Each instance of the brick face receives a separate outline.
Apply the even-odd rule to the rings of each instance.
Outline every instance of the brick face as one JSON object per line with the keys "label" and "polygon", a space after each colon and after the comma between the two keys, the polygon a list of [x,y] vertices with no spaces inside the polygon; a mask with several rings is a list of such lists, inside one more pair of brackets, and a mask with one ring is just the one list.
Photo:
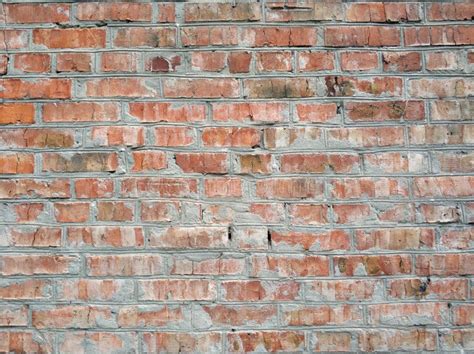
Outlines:
{"label": "brick face", "polygon": [[173,352],[468,352],[473,350],[474,201],[474,65],[474,3],[466,2],[235,1],[50,2],[11,1],[0,5],[0,278],[0,352],[94,353]]}

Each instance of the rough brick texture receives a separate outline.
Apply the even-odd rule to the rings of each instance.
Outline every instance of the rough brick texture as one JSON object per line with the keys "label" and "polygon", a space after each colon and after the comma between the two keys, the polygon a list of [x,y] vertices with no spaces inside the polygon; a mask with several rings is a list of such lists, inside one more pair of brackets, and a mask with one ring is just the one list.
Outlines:
{"label": "rough brick texture", "polygon": [[303,0],[232,2],[15,2],[0,3],[0,352],[107,353],[153,352],[338,351],[473,351],[474,195],[474,6],[472,2],[327,2]]}

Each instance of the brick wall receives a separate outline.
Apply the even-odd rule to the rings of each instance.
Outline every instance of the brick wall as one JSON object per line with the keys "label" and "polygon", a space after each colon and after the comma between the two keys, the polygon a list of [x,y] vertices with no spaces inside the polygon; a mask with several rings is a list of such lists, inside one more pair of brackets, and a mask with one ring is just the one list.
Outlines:
{"label": "brick wall", "polygon": [[474,5],[466,3],[318,3],[308,2],[226,3],[13,3],[1,5],[0,65],[0,351],[54,352],[213,351],[449,350],[474,349],[474,307],[472,303],[474,192],[473,70],[474,66]]}

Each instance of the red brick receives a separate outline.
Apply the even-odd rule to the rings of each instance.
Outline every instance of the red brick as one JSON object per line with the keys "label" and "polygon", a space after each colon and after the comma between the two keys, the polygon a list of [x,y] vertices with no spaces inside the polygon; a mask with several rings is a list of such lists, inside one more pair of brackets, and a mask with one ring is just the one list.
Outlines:
{"label": "red brick", "polygon": [[152,4],[140,3],[79,3],[77,7],[77,19],[81,21],[124,21],[128,22],[137,21],[150,21],[152,13]]}
{"label": "red brick", "polygon": [[88,53],[58,53],[56,56],[57,63],[56,64],[56,68],[57,72],[91,72],[92,68],[92,55]]}
{"label": "red brick", "polygon": [[0,180],[0,198],[3,199],[30,198],[70,198],[70,185],[68,180],[64,179],[45,180],[41,179],[20,179],[16,180],[12,179]]}
{"label": "red brick", "polygon": [[360,178],[354,178],[334,179],[330,181],[330,187],[331,196],[338,200],[343,199],[354,199],[359,198],[363,199],[370,198],[386,198],[395,197],[399,198],[408,197],[408,185],[406,181],[389,178],[377,177],[379,178],[369,178],[364,177]]}
{"label": "red brick", "polygon": [[380,152],[382,153],[364,154],[365,167],[367,171],[379,171],[385,173],[422,173],[428,171],[428,157],[425,153],[411,152],[406,153],[394,152]]}
{"label": "red brick", "polygon": [[315,256],[311,255],[305,256],[295,255],[297,256],[273,255],[254,255],[251,260],[252,264],[251,272],[252,276],[263,276],[294,277],[317,276],[329,276],[329,259],[325,256]]}
{"label": "red brick", "polygon": [[211,332],[195,333],[165,332],[145,332],[143,335],[143,339],[144,351],[149,352],[157,352],[161,350],[167,352],[176,352],[180,350],[187,352],[220,352],[222,348],[221,344],[222,342],[220,333]]}
{"label": "red brick", "polygon": [[158,306],[125,306],[121,307],[118,313],[118,326],[122,328],[140,328],[174,326],[183,326],[186,322],[185,315],[182,307],[174,305],[168,306],[169,305]]}
{"label": "red brick", "polygon": [[420,249],[427,248],[433,248],[435,241],[435,234],[433,229],[427,228],[392,228],[390,229],[383,229],[359,230],[356,231],[354,239],[356,248],[360,250],[377,250],[381,249],[390,250]]}
{"label": "red brick", "polygon": [[474,15],[474,5],[467,3],[433,3],[427,5],[427,18],[432,21],[446,21],[453,20],[451,21],[462,20],[471,20]]}
{"label": "red brick", "polygon": [[144,237],[142,229],[138,227],[133,227],[123,226],[117,227],[113,226],[92,226],[88,227],[68,227],[67,232],[67,242],[69,246],[76,248],[87,248],[91,247],[98,248],[104,248],[108,247],[121,248],[132,247],[141,248],[144,244]]}
{"label": "red brick", "polygon": [[347,174],[359,172],[359,157],[354,154],[285,154],[280,158],[281,172],[286,173],[309,173],[313,174],[318,173],[324,173],[333,174],[342,173]]}
{"label": "red brick", "polygon": [[74,305],[66,305],[40,309],[36,309],[32,311],[32,324],[36,329],[55,328],[59,329],[74,328],[92,328],[97,326],[104,328],[116,327],[116,322],[115,315],[110,307],[102,306]]}
{"label": "red brick", "polygon": [[204,128],[202,132],[202,141],[204,146],[221,147],[245,147],[252,148],[260,145],[260,131],[254,128],[241,127],[234,127],[230,128],[226,127],[212,127],[208,128]]}
{"label": "red brick", "polygon": [[30,174],[34,172],[34,167],[35,163],[33,154],[21,153],[0,153],[0,174]]}
{"label": "red brick", "polygon": [[274,99],[281,98],[301,98],[318,96],[315,87],[315,83],[312,79],[292,77],[294,78],[281,78],[259,79],[245,79],[243,83],[244,87],[244,98],[270,98]]}
{"label": "red brick", "polygon": [[140,102],[134,102],[129,104],[130,114],[142,122],[158,122],[162,121],[167,122],[195,122],[204,121],[206,117],[206,108],[204,105],[194,104],[179,105],[171,103],[161,102],[162,103]]}
{"label": "red brick", "polygon": [[33,104],[29,103],[4,103],[0,105],[0,125],[13,124],[30,124],[34,123],[35,119],[35,109]]}
{"label": "red brick", "polygon": [[363,315],[360,307],[353,305],[331,306],[327,305],[313,306],[308,306],[304,305],[298,306],[291,306],[283,307],[282,320],[283,324],[290,326],[313,326],[336,325],[354,325],[363,323]]}
{"label": "red brick", "polygon": [[341,65],[341,69],[347,71],[368,71],[373,70],[378,68],[378,56],[376,52],[342,52],[340,55]]}
{"label": "red brick", "polygon": [[64,29],[33,29],[33,43],[42,46],[53,49],[93,48],[104,48],[106,44],[106,33],[104,29],[94,28],[68,28]]}
{"label": "red brick", "polygon": [[383,63],[384,71],[403,72],[412,72],[421,70],[421,54],[417,52],[403,52],[399,53],[385,52],[383,55]]}
{"label": "red brick", "polygon": [[50,280],[34,279],[28,279],[26,280],[3,280],[0,284],[0,299],[5,300],[25,300],[50,299],[52,296],[52,283]]}
{"label": "red brick", "polygon": [[257,332],[253,331],[249,332],[241,332],[229,333],[226,338],[228,349],[232,352],[253,352],[263,350],[267,352],[294,352],[303,351],[305,347],[304,336],[304,332],[298,331],[261,331]]}
{"label": "red brick", "polygon": [[21,223],[28,222],[33,222],[38,221],[41,215],[45,210],[45,204],[41,203],[35,203],[28,202],[15,205],[16,221]]}
{"label": "red brick", "polygon": [[109,53],[101,53],[101,70],[104,72],[136,72],[138,69],[138,65],[139,57],[138,53],[126,53],[113,52]]}
{"label": "red brick", "polygon": [[98,221],[133,221],[134,217],[134,205],[128,202],[117,201],[117,202],[101,201],[97,203],[97,217],[96,215]]}
{"label": "red brick", "polygon": [[213,120],[218,121],[235,121],[270,122],[278,122],[286,120],[288,116],[288,105],[284,103],[271,102],[259,103],[254,102],[250,103],[212,103],[212,108]]}
{"label": "red brick", "polygon": [[12,247],[57,247],[61,246],[61,229],[57,228],[39,227],[32,227],[34,228],[19,229],[21,228],[10,229],[6,234],[9,240],[8,241]]}
{"label": "red brick", "polygon": [[360,47],[367,46],[371,47],[392,46],[400,46],[400,31],[398,28],[386,26],[352,26],[350,27],[327,27],[324,34],[325,44],[326,46],[335,47],[340,47],[351,46]]}
{"label": "red brick", "polygon": [[71,222],[85,222],[89,220],[90,216],[90,203],[78,202],[72,202],[70,203],[55,203],[54,205],[55,213],[55,217],[58,222],[70,223]]}
{"label": "red brick", "polygon": [[117,275],[124,276],[159,275],[163,273],[163,259],[160,255],[122,254],[117,255],[90,255],[86,257],[86,271],[89,276],[115,276]]}
{"label": "red brick", "polygon": [[333,206],[334,217],[336,222],[340,224],[357,224],[368,223],[375,218],[373,209],[367,204],[339,204]]}
{"label": "red brick", "polygon": [[60,335],[57,342],[57,347],[59,351],[64,352],[82,353],[91,350],[97,352],[129,350],[136,350],[137,346],[137,337],[135,333],[127,332],[118,332],[114,333],[110,332],[96,331],[92,332],[88,331],[72,331],[70,330]]}
{"label": "red brick", "polygon": [[215,79],[197,78],[190,79],[182,78],[176,79],[163,79],[163,89],[164,97],[169,98],[234,98],[239,96],[239,83],[236,79],[230,78],[213,78]]}
{"label": "red brick", "polygon": [[186,196],[188,197],[193,194],[197,193],[197,182],[195,179],[185,178],[172,178],[150,177],[142,177],[136,178],[130,177],[121,181],[121,195],[125,197],[151,196],[154,197],[173,197]]}
{"label": "red brick", "polygon": [[298,71],[302,72],[325,71],[334,70],[335,66],[335,56],[333,52],[315,51],[303,51],[298,53]]}
{"label": "red brick", "polygon": [[462,275],[471,275],[474,271],[472,260],[474,257],[470,254],[435,254],[433,255],[417,255],[415,259],[416,268],[415,270],[416,274],[422,276],[439,275],[443,276]]}
{"label": "red brick", "polygon": [[146,222],[155,221],[162,222],[166,222],[175,221],[178,217],[180,212],[181,207],[178,202],[152,201],[143,201],[141,204],[141,220]]}
{"label": "red brick", "polygon": [[115,77],[111,78],[90,79],[86,83],[86,97],[136,97],[138,98],[143,97],[158,97],[159,95],[156,87],[152,86],[152,82],[139,78],[119,78]]}
{"label": "red brick", "polygon": [[42,106],[42,117],[45,122],[68,122],[73,121],[84,122],[107,121],[115,121],[119,119],[119,106],[114,103],[82,102],[68,103],[61,103],[58,102],[54,103],[47,103]]}
{"label": "red brick", "polygon": [[166,22],[170,23],[172,22],[176,22],[176,17],[175,4],[173,3],[158,3],[158,12],[159,10],[158,17],[158,22],[162,22],[160,23]]}
{"label": "red brick", "polygon": [[65,23],[70,21],[70,4],[28,4],[4,4],[6,17],[6,23]]}
{"label": "red brick", "polygon": [[154,27],[156,28],[138,27],[129,27],[125,28],[119,28],[115,33],[113,41],[113,45],[116,47],[129,48],[140,48],[149,47],[153,48],[172,47],[176,46],[176,30],[173,28],[162,28]]}
{"label": "red brick", "polygon": [[340,128],[330,129],[328,132],[328,141],[331,146],[341,146],[364,147],[400,146],[404,144],[404,140],[403,130],[399,127],[365,127],[363,128]]}
{"label": "red brick", "polygon": [[288,51],[281,51],[277,52],[256,52],[256,65],[257,71],[262,72],[288,72],[292,71],[292,53]]}
{"label": "red brick", "polygon": [[52,352],[52,345],[51,341],[45,340],[44,337],[38,337],[34,331],[5,331],[1,330],[0,333],[0,351],[5,352]]}
{"label": "red brick", "polygon": [[261,6],[257,3],[244,3],[228,4],[224,3],[198,4],[188,4],[190,3],[184,5],[184,18],[185,22],[203,22],[238,21],[259,21],[261,18]]}
{"label": "red brick", "polygon": [[211,198],[237,198],[242,197],[242,180],[237,178],[229,178],[225,177],[221,178],[204,179],[204,193],[206,197]]}
{"label": "red brick", "polygon": [[467,304],[465,305],[461,305],[454,307],[453,311],[453,315],[454,319],[453,321],[454,325],[473,325],[474,323],[474,306],[471,304]]}
{"label": "red brick", "polygon": [[[348,250],[350,247],[350,238],[349,234],[342,230],[310,232],[301,232],[291,231],[287,232],[283,231],[277,231],[271,230],[271,240],[272,248],[278,250],[300,250],[321,251]],[[307,209],[311,210],[311,207],[318,207],[310,205]],[[295,209],[293,207],[290,212]],[[302,205],[296,205],[297,207]]]}
{"label": "red brick", "polygon": [[226,56],[227,56],[225,52],[216,52],[191,52],[191,66],[192,70],[197,71],[202,71],[217,72],[221,71],[225,68],[226,64]]}
{"label": "red brick", "polygon": [[313,46],[316,44],[317,30],[313,27],[246,27],[241,30],[239,40],[239,45],[254,47],[304,47]]}
{"label": "red brick", "polygon": [[130,146],[134,147],[143,146],[145,137],[143,127],[119,126],[114,126],[112,127],[93,127],[91,131],[91,141],[94,146]]}
{"label": "red brick", "polygon": [[14,78],[8,79],[0,79],[0,99],[66,99],[71,97],[71,80],[67,79],[51,78],[53,79],[45,79],[25,80]]}
{"label": "red brick", "polygon": [[131,172],[139,172],[156,171],[167,168],[167,164],[166,155],[164,152],[160,151],[149,150],[149,151],[132,151],[133,166],[131,168]]}
{"label": "red brick", "polygon": [[414,195],[417,197],[459,197],[465,197],[470,196],[474,187],[474,178],[467,176],[454,176],[450,177],[418,177],[414,179],[413,184]]}
{"label": "red brick", "polygon": [[365,280],[317,280],[306,283],[307,287],[306,297],[310,300],[323,301],[337,301],[339,302],[373,300],[381,296],[378,293],[383,285],[380,280]]}
{"label": "red brick", "polygon": [[216,300],[217,296],[217,287],[215,281],[194,279],[190,280],[182,279],[168,279],[164,280],[139,280],[138,285],[139,301],[162,301],[166,300],[177,301],[209,301]]}
{"label": "red brick", "polygon": [[222,248],[227,247],[229,242],[228,237],[228,229],[225,227],[204,227],[172,227],[162,230],[157,230],[149,236],[149,246],[156,248],[185,248],[189,249],[204,248]]}
{"label": "red brick", "polygon": [[9,56],[5,54],[4,55],[0,55],[0,75],[4,75],[7,74],[8,70],[8,68]]}
{"label": "red brick", "polygon": [[26,255],[16,254],[6,254],[1,256],[0,257],[0,272],[3,276],[18,275],[29,275],[52,274],[76,274],[79,272],[80,260],[78,256],[70,255],[62,255],[58,254],[54,255],[44,254],[30,254]]}
{"label": "red brick", "polygon": [[28,309],[26,306],[16,305],[3,305],[0,309],[0,325],[3,327],[28,326]]}
{"label": "red brick", "polygon": [[258,180],[256,183],[256,193],[258,197],[268,199],[300,199],[321,197],[323,194],[323,188],[324,186],[322,182],[315,179],[305,178],[273,178],[275,179]]}
{"label": "red brick", "polygon": [[440,26],[418,27],[413,27],[405,28],[404,31],[405,46],[419,46],[440,45],[444,45],[448,46],[453,45],[469,45],[474,43],[474,26],[464,26],[455,25],[451,26]]}
{"label": "red brick", "polygon": [[386,351],[391,352],[400,350],[419,351],[432,351],[436,350],[437,334],[435,330],[427,329],[388,329],[384,330],[368,330],[361,333],[359,337],[359,344],[361,349],[365,351]]}
{"label": "red brick", "polygon": [[23,54],[16,54],[14,57],[14,68],[20,72],[31,73],[48,73],[51,69],[51,60],[49,54],[29,53]]}
{"label": "red brick", "polygon": [[250,70],[250,65],[252,58],[252,53],[244,51],[240,51],[238,52],[229,52],[227,59],[227,64],[229,68],[230,73],[248,73]]}
{"label": "red brick", "polygon": [[321,225],[328,224],[328,208],[326,205],[306,204],[294,204],[289,207],[289,216],[291,220],[291,225]]}
{"label": "red brick", "polygon": [[112,197],[113,191],[113,181],[110,179],[85,178],[83,179],[75,179],[75,193],[77,198],[103,198]]}
{"label": "red brick", "polygon": [[210,322],[215,326],[233,327],[238,326],[244,326],[250,324],[259,325],[263,325],[276,321],[277,309],[275,305],[260,305],[254,306],[248,305],[244,306],[228,305],[204,305],[202,308],[203,313],[209,316]]}
{"label": "red brick", "polygon": [[175,156],[176,164],[186,173],[226,173],[228,168],[227,167],[227,154],[223,153],[177,153]]}
{"label": "red brick", "polygon": [[125,300],[134,293],[133,282],[129,280],[117,279],[63,279],[58,282],[58,299],[69,301],[104,301]]}
{"label": "red brick", "polygon": [[237,168],[239,174],[270,174],[272,171],[272,162],[270,154],[242,154],[237,157],[238,164]]}
{"label": "red brick", "polygon": [[369,323],[375,325],[379,324],[396,325],[441,325],[446,324],[446,319],[448,307],[446,303],[411,303],[407,304],[403,303],[394,303],[390,304],[368,305],[369,317]]}
{"label": "red brick", "polygon": [[156,72],[174,72],[179,70],[179,68],[182,64],[182,57],[178,55],[173,56],[169,55],[167,56],[152,56],[146,59],[145,64],[145,71]]}
{"label": "red brick", "polygon": [[425,115],[424,105],[423,101],[389,101],[383,102],[347,102],[345,105],[345,109],[349,118],[354,121],[374,121],[397,120],[420,120],[424,119]]}
{"label": "red brick", "polygon": [[171,274],[190,275],[242,275],[245,268],[245,258],[231,258],[227,257],[211,258],[207,257],[207,259],[199,259],[195,260],[182,258],[175,259],[171,270]]}
{"label": "red brick", "polygon": [[444,300],[465,300],[468,295],[468,285],[465,279],[437,279],[426,281],[416,278],[391,280],[389,283],[389,293],[391,298],[400,299],[408,299],[412,298],[417,299],[426,298]]}
{"label": "red brick", "polygon": [[349,4],[346,13],[346,19],[350,22],[404,22],[419,21],[421,20],[420,11],[421,10],[419,5],[415,3],[363,3],[359,4]]}
{"label": "red brick", "polygon": [[23,30],[3,29],[5,30],[0,31],[0,50],[23,49],[28,47],[28,35],[27,31]]}
{"label": "red brick", "polygon": [[415,79],[409,81],[408,91],[412,97],[432,98],[457,97],[467,97],[473,94],[474,90],[472,83],[469,80],[459,79]]}
{"label": "red brick", "polygon": [[454,52],[431,52],[426,54],[426,66],[427,70],[431,71],[444,70],[458,70],[462,68],[461,63],[460,65],[458,53]]}
{"label": "red brick", "polygon": [[181,39],[183,47],[208,46],[229,46],[238,44],[237,27],[235,26],[202,26],[198,27],[185,27],[181,29]]}
{"label": "red brick", "polygon": [[116,153],[93,153],[84,152],[80,153],[43,153],[43,166],[41,170],[51,172],[107,172],[116,171],[118,164],[118,158]]}
{"label": "red brick", "polygon": [[329,96],[345,97],[346,96],[366,96],[368,95],[373,97],[382,96],[401,96],[403,91],[403,83],[401,79],[396,77],[370,77],[369,79],[352,77],[341,77],[327,76],[325,79],[326,86]]}
{"label": "red brick", "polygon": [[330,331],[322,331],[320,332],[313,332],[313,340],[311,343],[315,346],[311,349],[318,352],[349,352],[352,347],[352,332]]}
{"label": "red brick", "polygon": [[440,246],[445,249],[469,249],[472,241],[474,241],[474,231],[470,227],[465,229],[451,229],[443,230],[441,234],[440,242]]}
{"label": "red brick", "polygon": [[334,257],[334,263],[336,275],[348,276],[359,275],[375,276],[380,275],[391,275],[410,274],[412,270],[412,266],[411,257],[407,255],[370,255],[366,256],[358,255],[352,256],[338,256]]}

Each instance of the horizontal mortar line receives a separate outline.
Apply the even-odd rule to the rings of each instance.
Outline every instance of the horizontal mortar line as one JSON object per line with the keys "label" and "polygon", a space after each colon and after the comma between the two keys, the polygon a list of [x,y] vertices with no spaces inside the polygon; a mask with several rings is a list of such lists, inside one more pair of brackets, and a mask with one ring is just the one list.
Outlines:
{"label": "horizontal mortar line", "polygon": [[189,104],[236,103],[243,103],[247,102],[262,103],[268,102],[279,103],[286,103],[299,102],[304,103],[326,101],[330,102],[339,101],[343,102],[347,100],[352,101],[377,102],[379,101],[386,102],[397,101],[420,100],[425,101],[428,103],[442,101],[473,101],[472,96],[460,97],[413,97],[405,98],[401,96],[382,96],[378,97],[356,96],[320,96],[295,98],[287,97],[274,98],[270,97],[262,98],[245,98],[241,97],[217,98],[195,97],[190,98],[162,97],[128,97],[124,96],[102,97],[93,96],[91,97],[73,97],[66,99],[57,99],[53,98],[47,99],[43,98],[33,99],[22,98],[14,99],[2,99],[1,103],[35,103],[39,104],[56,103],[93,102],[99,103],[103,102],[122,103],[150,102],[161,103],[174,103]]}
{"label": "horizontal mortar line", "polygon": [[429,52],[435,52],[441,49],[450,50],[465,55],[465,51],[474,48],[474,44],[450,45],[444,45],[440,44],[434,45],[404,46],[406,45],[394,46],[351,46],[353,45],[341,46],[315,45],[309,46],[270,46],[272,45],[262,46],[228,45],[224,44],[220,45],[197,45],[187,46],[179,45],[172,47],[131,46],[129,47],[111,46],[96,48],[85,47],[73,48],[50,48],[42,47],[38,44],[33,44],[33,46],[25,48],[16,48],[0,49],[0,53],[5,54],[22,54],[29,51],[34,51],[34,53],[58,54],[73,53],[88,53],[92,54],[101,53],[121,52],[144,53],[148,54],[151,53],[158,54],[161,52],[171,52],[183,55],[187,53],[206,51],[232,52],[240,49],[256,52],[274,52],[276,49],[286,51],[291,51],[296,53],[309,52],[315,49],[319,49],[329,52],[370,52],[383,53],[389,51],[406,51]]}
{"label": "horizontal mortar line", "polygon": [[160,52],[167,52],[179,54],[184,54],[188,52],[215,51],[242,51],[240,50],[259,52],[274,51],[278,50],[303,52],[316,50],[329,52],[344,51],[364,51],[387,52],[413,51],[422,52],[433,52],[441,50],[460,51],[474,49],[474,45],[461,44],[459,45],[437,45],[415,46],[381,46],[326,46],[322,45],[308,46],[296,46],[292,47],[286,46],[263,46],[259,47],[231,45],[198,46],[200,45],[186,47],[182,46],[170,47],[119,47],[111,46],[99,48],[89,48],[85,47],[77,48],[42,48],[35,46],[28,48],[0,50],[0,54],[19,54],[32,52],[37,53],[59,54],[64,53],[90,53],[115,52],[135,52],[160,54]]}
{"label": "horizontal mortar line", "polygon": [[[467,300],[457,299],[423,299],[417,300],[408,298],[402,302],[396,301],[401,299],[384,299],[371,301],[370,299],[363,301],[339,300],[330,300],[326,301],[322,300],[312,300],[309,295],[306,299],[278,300],[234,301],[227,301],[223,299],[199,300],[150,300],[140,299],[132,301],[125,301],[121,302],[115,301],[100,300],[90,301],[85,300],[49,299],[35,299],[34,302],[27,302],[31,309],[37,310],[41,306],[118,306],[126,307],[129,306],[159,306],[166,305],[175,306],[179,305],[187,307],[191,305],[201,305],[205,306],[214,305],[240,306],[257,305],[261,306],[268,305],[282,306],[283,308],[288,307],[305,305],[310,306],[342,306],[346,305],[359,306],[385,305],[388,304],[430,304],[434,303],[441,304],[450,303],[453,305],[465,305]],[[21,305],[26,303],[22,302],[8,301],[4,305]]]}
{"label": "horizontal mortar line", "polygon": [[[474,78],[474,74],[463,72],[441,73],[420,73],[408,74],[396,72],[344,72],[336,71],[328,71],[320,73],[304,72],[300,73],[276,72],[271,72],[263,74],[259,73],[251,74],[245,76],[239,75],[238,76],[226,73],[206,74],[179,72],[152,74],[141,72],[127,73],[123,72],[117,73],[111,73],[73,74],[55,75],[55,73],[49,74],[12,74],[1,76],[0,81],[8,79],[84,79],[84,80],[102,78],[102,79],[139,78],[162,79],[232,79],[244,81],[247,79],[256,79],[261,80],[268,79],[315,78],[324,78],[328,76],[338,76],[356,79],[381,77],[419,79],[428,78],[434,80],[444,78],[456,78],[461,79]],[[389,97],[399,97],[395,95]],[[385,97],[381,94],[380,98]]]}
{"label": "horizontal mortar line", "polygon": [[[335,257],[346,256],[374,256],[421,255],[442,255],[465,254],[471,254],[473,249],[461,250],[457,249],[447,250],[437,250],[433,249],[417,250],[386,250],[376,249],[369,251],[362,251],[358,250],[350,251],[345,250],[337,251],[320,251],[284,250],[278,251],[272,250],[244,250],[230,247],[226,248],[211,248],[191,249],[151,247],[147,248],[122,248],[118,249],[102,248],[85,248],[80,250],[76,249],[58,248],[39,248],[35,249],[29,248],[24,248],[14,249],[10,246],[0,248],[4,254],[14,255],[33,254],[48,254],[52,256],[70,255],[77,256],[118,255],[148,254],[159,255],[191,255],[214,254],[222,256],[227,255],[236,255],[247,256],[260,255],[297,256],[331,256]],[[165,273],[164,271],[159,273]],[[293,278],[293,276],[288,277]]]}
{"label": "horizontal mortar line", "polygon": [[[75,17],[66,22],[61,22],[61,26],[53,22],[44,22],[36,24],[26,24],[11,22],[0,25],[0,28],[9,29],[79,29],[87,28],[108,29],[116,30],[122,28],[144,28],[177,29],[214,27],[244,29],[251,28],[251,29],[272,27],[291,28],[298,28],[302,27],[322,30],[326,28],[341,27],[357,27],[364,26],[399,28],[410,28],[437,27],[451,26],[455,25],[468,27],[473,25],[467,20],[427,21],[429,20],[392,22],[388,21],[368,21],[356,22],[341,20],[320,20],[316,19],[312,20],[280,21],[265,21],[259,20],[255,21],[205,20],[199,21],[171,22],[131,21],[131,22],[116,20],[80,20]],[[292,10],[297,13],[305,12],[302,10]],[[267,12],[278,12],[278,10],[267,10]],[[6,4],[11,1],[5,0]],[[287,13],[285,10],[280,13]]]}

